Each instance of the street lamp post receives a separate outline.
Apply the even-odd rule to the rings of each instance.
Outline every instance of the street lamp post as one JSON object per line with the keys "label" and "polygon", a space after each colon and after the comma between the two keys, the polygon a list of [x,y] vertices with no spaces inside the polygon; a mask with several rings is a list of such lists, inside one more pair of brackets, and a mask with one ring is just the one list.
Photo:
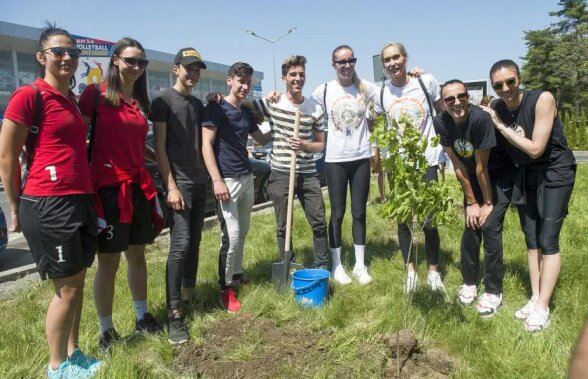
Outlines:
{"label": "street lamp post", "polygon": [[278,41],[297,30],[297,27],[291,27],[286,33],[279,37],[275,39],[269,39],[259,35],[253,31],[249,30],[246,30],[246,33],[254,37],[260,38],[261,39],[272,44],[272,54],[273,64],[274,86],[274,90],[278,89],[277,88],[276,70],[275,55],[275,45]]}

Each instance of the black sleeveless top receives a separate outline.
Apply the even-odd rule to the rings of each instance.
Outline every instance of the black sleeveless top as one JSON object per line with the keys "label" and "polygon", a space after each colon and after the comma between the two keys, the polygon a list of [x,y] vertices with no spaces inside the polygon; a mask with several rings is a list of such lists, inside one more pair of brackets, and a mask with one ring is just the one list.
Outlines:
{"label": "black sleeveless top", "polygon": [[[574,168],[576,163],[572,152],[569,148],[564,133],[564,126],[557,115],[554,120],[551,134],[544,152],[540,157],[534,159],[513,145],[508,143],[505,147],[508,154],[516,165],[523,166],[529,171],[544,171],[547,185],[565,185],[573,183],[575,175]],[[540,96],[545,91],[533,90],[523,92],[523,96],[520,106],[514,111],[509,111],[501,98],[493,102],[491,106],[502,121],[520,134],[524,134],[527,139],[532,139],[535,123],[535,113],[536,105]]]}

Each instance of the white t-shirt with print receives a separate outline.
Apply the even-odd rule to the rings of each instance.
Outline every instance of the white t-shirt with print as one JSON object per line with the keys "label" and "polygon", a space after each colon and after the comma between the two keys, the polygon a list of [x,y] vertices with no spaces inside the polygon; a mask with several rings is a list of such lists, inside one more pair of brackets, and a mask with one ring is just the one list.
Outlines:
{"label": "white t-shirt with print", "polygon": [[[398,121],[401,115],[405,113],[410,117],[414,126],[418,128],[422,135],[426,136],[429,142],[425,154],[428,164],[432,166],[439,164],[439,158],[442,153],[442,148],[440,145],[432,146],[432,140],[436,135],[433,124],[433,120],[426,96],[417,78],[409,77],[409,81],[404,87],[396,87],[390,82],[386,84],[383,96],[383,105],[389,120],[394,120]],[[432,75],[428,74],[423,74],[421,78],[431,98],[433,104],[440,99],[440,88],[438,83]],[[376,111],[381,114],[382,111],[379,97],[376,106]]]}
{"label": "white t-shirt with print", "polygon": [[365,96],[361,96],[355,84],[345,87],[341,86],[335,79],[327,83],[326,98],[324,88],[325,84],[321,85],[312,92],[311,99],[324,108],[328,119],[328,133],[325,162],[340,162],[353,161],[366,158],[370,158],[371,154],[370,134],[366,117],[368,104],[375,101],[379,95],[379,89],[375,84],[362,80],[365,90]]}

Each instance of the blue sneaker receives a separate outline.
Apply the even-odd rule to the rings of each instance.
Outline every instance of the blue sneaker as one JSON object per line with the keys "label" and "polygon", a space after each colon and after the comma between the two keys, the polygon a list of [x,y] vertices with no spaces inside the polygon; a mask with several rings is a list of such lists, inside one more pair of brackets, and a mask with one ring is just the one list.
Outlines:
{"label": "blue sneaker", "polygon": [[67,359],[58,366],[57,370],[53,370],[48,366],[47,375],[48,379],[83,379],[92,378],[94,375],[89,372],[88,370],[81,367],[73,364]]}
{"label": "blue sneaker", "polygon": [[89,357],[84,354],[79,348],[76,348],[68,359],[71,364],[75,365],[88,370],[92,375],[96,374],[102,363],[102,362],[93,357]]}

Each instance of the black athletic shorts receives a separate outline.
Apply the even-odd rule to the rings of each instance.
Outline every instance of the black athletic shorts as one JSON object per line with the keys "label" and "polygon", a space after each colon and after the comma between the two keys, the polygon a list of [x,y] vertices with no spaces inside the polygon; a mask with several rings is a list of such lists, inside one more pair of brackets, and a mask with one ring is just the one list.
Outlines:
{"label": "black athletic shorts", "polygon": [[22,230],[38,269],[40,275],[43,280],[63,278],[75,275],[84,269],[92,265],[97,247],[97,233],[96,216],[91,195],[35,196],[21,195],[19,211],[19,218]]}
{"label": "black athletic shorts", "polygon": [[121,224],[119,221],[119,214],[118,197],[120,186],[108,187],[101,188],[98,192],[104,211],[106,223],[106,228],[99,234],[99,253],[119,253],[127,250],[129,245],[140,245],[154,242],[154,226],[152,220],[152,206],[141,189],[138,184],[132,183],[133,209],[132,224]]}

